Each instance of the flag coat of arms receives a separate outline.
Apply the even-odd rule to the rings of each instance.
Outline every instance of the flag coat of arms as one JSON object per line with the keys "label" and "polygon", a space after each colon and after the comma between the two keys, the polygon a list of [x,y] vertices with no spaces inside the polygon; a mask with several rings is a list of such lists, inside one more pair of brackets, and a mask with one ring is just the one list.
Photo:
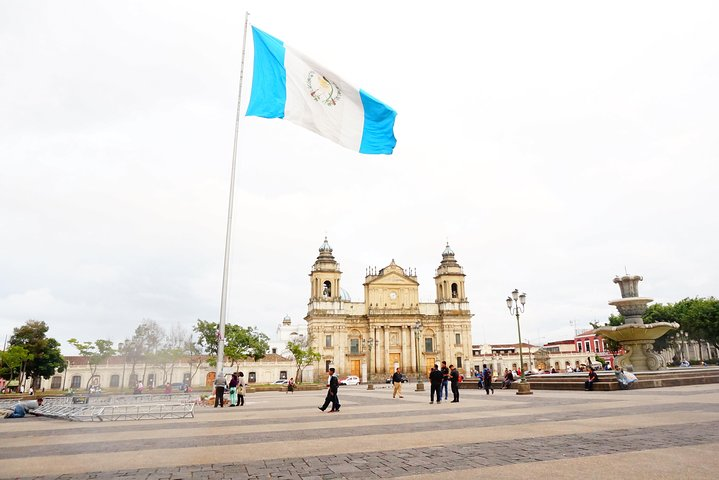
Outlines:
{"label": "flag coat of arms", "polygon": [[270,35],[253,26],[254,60],[253,78],[250,100],[246,115],[268,118],[283,118],[314,132],[352,150],[367,154],[391,154],[396,144],[393,130],[396,113],[393,109],[362,90],[357,89],[324,67]]}

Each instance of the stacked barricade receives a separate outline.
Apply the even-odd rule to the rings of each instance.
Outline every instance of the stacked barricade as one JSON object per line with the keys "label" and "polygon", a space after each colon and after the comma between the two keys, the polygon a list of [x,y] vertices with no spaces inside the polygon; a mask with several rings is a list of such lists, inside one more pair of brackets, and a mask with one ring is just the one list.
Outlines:
{"label": "stacked barricade", "polygon": [[[195,402],[190,400],[190,394],[151,394],[129,395],[84,395],[57,397],[44,397],[43,405],[33,411],[35,415],[78,421],[107,421],[130,420],[194,418],[194,408]],[[13,408],[18,400],[0,400],[0,408]]]}

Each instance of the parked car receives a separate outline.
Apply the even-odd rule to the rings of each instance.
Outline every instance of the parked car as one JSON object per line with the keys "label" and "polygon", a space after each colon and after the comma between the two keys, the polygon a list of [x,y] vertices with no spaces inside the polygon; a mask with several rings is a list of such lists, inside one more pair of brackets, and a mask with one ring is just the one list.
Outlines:
{"label": "parked car", "polygon": [[288,380],[286,379],[281,379],[274,382],[273,383],[273,384],[278,385],[286,385],[288,384]]}
{"label": "parked car", "polygon": [[181,382],[176,382],[171,384],[171,387],[173,391],[187,392],[188,391],[188,387],[185,383]]}
{"label": "parked car", "polygon": [[[405,383],[409,381],[406,375],[405,374],[401,374],[401,383]],[[392,378],[391,376],[387,378],[386,377],[385,383],[390,384],[392,383]]]}
{"label": "parked car", "polygon": [[359,385],[361,382],[359,377],[357,376],[348,376],[340,380],[340,385]]}

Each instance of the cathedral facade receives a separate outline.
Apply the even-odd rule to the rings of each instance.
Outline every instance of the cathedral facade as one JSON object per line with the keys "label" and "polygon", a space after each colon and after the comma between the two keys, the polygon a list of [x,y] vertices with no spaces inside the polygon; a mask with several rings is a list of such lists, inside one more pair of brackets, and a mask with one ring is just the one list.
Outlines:
{"label": "cathedral facade", "polygon": [[436,298],[434,303],[419,303],[417,271],[405,270],[393,262],[381,269],[368,269],[364,284],[364,302],[353,302],[341,287],[342,271],[326,238],[310,273],[311,292],[306,316],[309,344],[322,356],[314,380],[318,380],[333,365],[340,376],[357,375],[364,381],[383,381],[398,367],[411,378],[419,371],[425,378],[431,366],[442,361],[455,365],[463,373],[472,359],[471,316],[468,300],[465,293],[465,275],[448,244],[435,273]]}

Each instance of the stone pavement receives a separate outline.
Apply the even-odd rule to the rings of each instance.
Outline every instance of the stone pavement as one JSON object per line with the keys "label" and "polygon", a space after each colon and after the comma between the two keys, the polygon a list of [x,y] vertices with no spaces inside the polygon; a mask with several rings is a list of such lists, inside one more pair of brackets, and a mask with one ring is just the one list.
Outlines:
{"label": "stone pavement", "polygon": [[429,404],[429,392],[413,392],[414,384],[407,384],[403,399],[391,399],[391,389],[366,390],[365,386],[340,387],[341,412],[331,414],[318,411],[324,392],[298,392],[291,394],[272,392],[251,394],[244,407],[217,409],[198,407],[194,419],[82,423],[43,418],[0,420],[0,478],[85,479],[276,479],[407,478],[423,479],[530,478],[605,478],[609,476],[660,479],[719,479],[719,384],[627,391],[599,392],[537,391],[531,396],[516,396],[514,391],[498,390],[491,396],[476,390],[461,390],[461,403]]}

